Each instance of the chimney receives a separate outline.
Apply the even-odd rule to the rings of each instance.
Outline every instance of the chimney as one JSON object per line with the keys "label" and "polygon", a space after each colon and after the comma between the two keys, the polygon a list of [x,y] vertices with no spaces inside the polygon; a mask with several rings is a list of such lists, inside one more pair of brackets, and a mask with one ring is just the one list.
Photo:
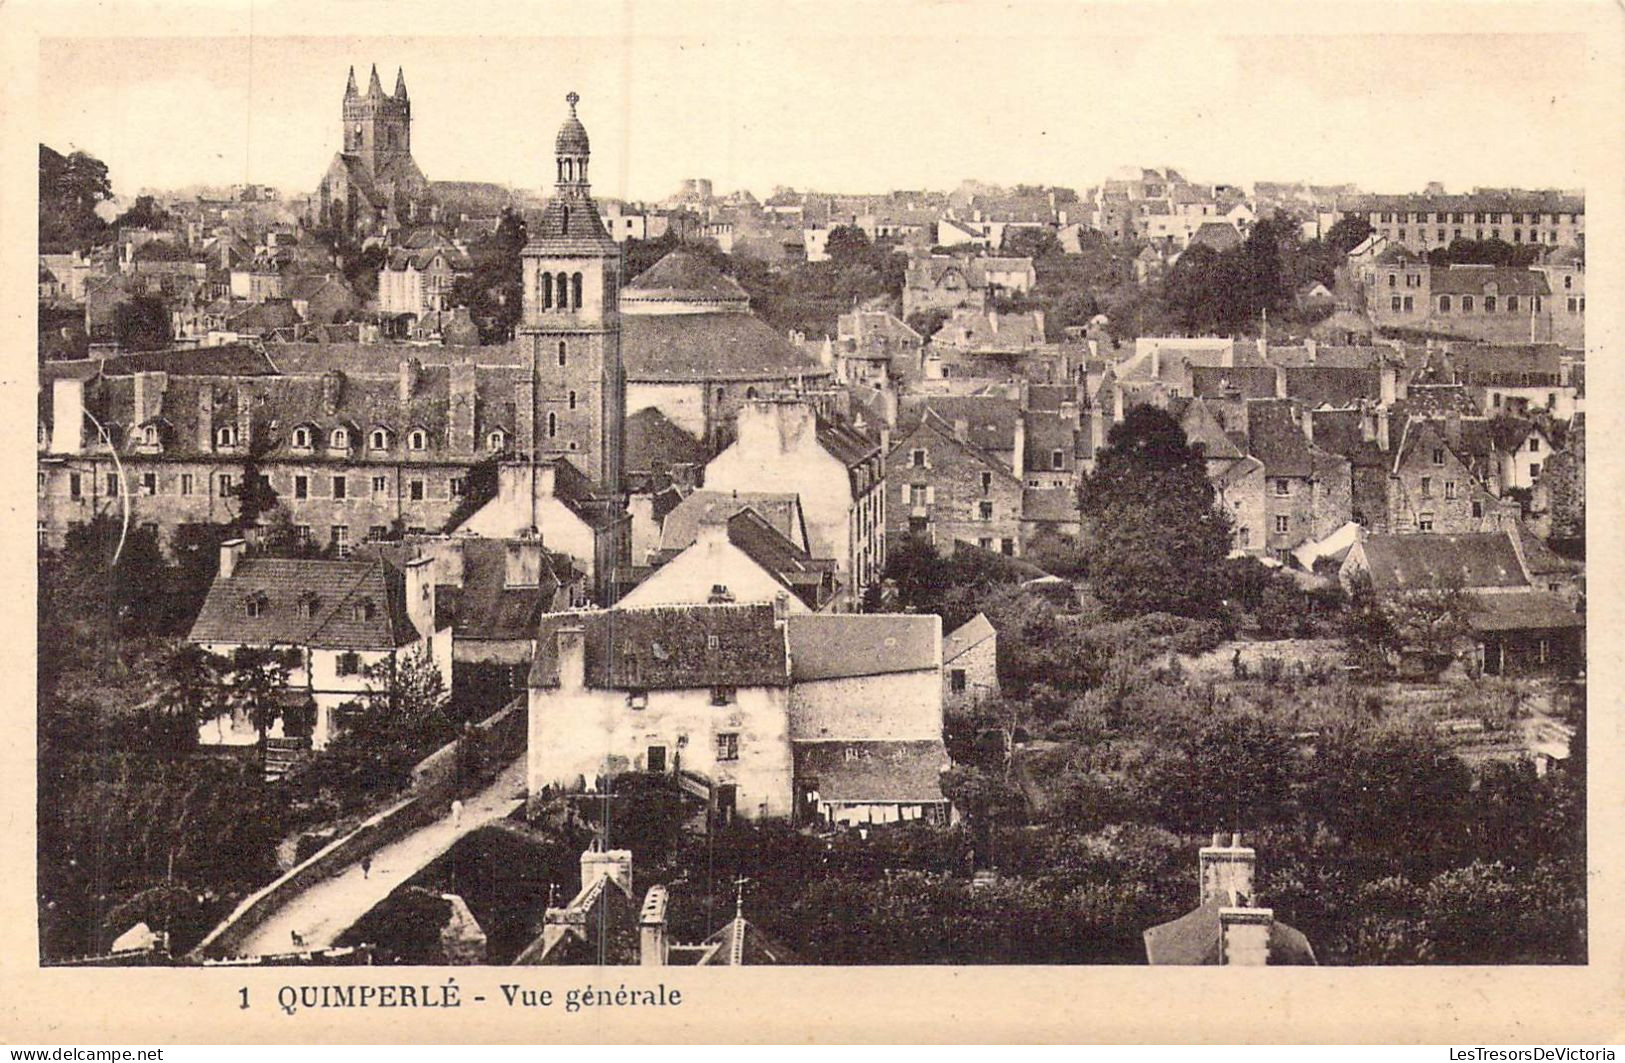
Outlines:
{"label": "chimney", "polygon": [[220,549],[218,576],[222,579],[231,579],[246,554],[247,546],[246,541],[240,537],[222,542]]}
{"label": "chimney", "polygon": [[1307,408],[1300,410],[1300,424],[1306,441],[1312,446],[1314,442],[1313,411]]}
{"label": "chimney", "polygon": [[607,878],[616,885],[630,898],[632,887],[632,853],[628,850],[600,850],[595,847],[583,851],[580,862],[582,890],[586,890],[602,879]]}
{"label": "chimney", "polygon": [[968,431],[969,423],[967,419],[961,418],[956,418],[953,423],[953,434],[956,441],[963,443],[968,442]]}
{"label": "chimney", "polygon": [[346,379],[343,371],[334,369],[324,373],[322,378],[323,398],[323,407],[326,414],[331,417],[336,414],[343,400]]}
{"label": "chimney", "polygon": [[1275,397],[1279,399],[1284,399],[1288,397],[1287,378],[1287,371],[1285,367],[1278,365],[1274,366]]}
{"label": "chimney", "polygon": [[668,892],[664,885],[654,885],[647,893],[640,911],[639,922],[640,938],[639,963],[643,966],[666,966],[669,953],[669,943],[667,921]]}
{"label": "chimney", "polygon": [[1395,402],[1398,397],[1397,376],[1396,367],[1385,361],[1379,368],[1380,396],[1380,402],[1385,408]]}
{"label": "chimney", "polygon": [[585,689],[585,662],[584,629],[578,626],[562,627],[557,631],[557,666],[560,692],[577,692]]}
{"label": "chimney", "polygon": [[1376,441],[1380,450],[1386,453],[1390,450],[1390,413],[1388,405],[1381,405],[1376,411]]}
{"label": "chimney", "polygon": [[50,451],[55,454],[78,454],[83,448],[85,415],[84,398],[84,382],[78,379],[62,378],[54,381],[52,387],[52,417]]}
{"label": "chimney", "polygon": [[543,544],[539,538],[523,538],[506,542],[504,588],[535,588],[540,586],[540,578],[543,565]]}
{"label": "chimney", "polygon": [[519,447],[525,455],[535,455],[538,451],[535,424],[535,381],[528,377],[517,381],[515,388],[515,430]]}
{"label": "chimney", "polygon": [[167,388],[167,373],[161,371],[137,372],[134,376],[135,425],[142,425],[160,416],[162,409],[162,401]]}
{"label": "chimney", "polygon": [[1304,344],[1308,365],[1315,365],[1317,358],[1317,344],[1314,338],[1306,338]]}
{"label": "chimney", "polygon": [[453,454],[470,455],[478,448],[475,432],[476,398],[477,390],[475,365],[471,362],[458,362],[450,367],[449,445]]}
{"label": "chimney", "polygon": [[403,407],[409,404],[415,393],[421,376],[422,365],[418,359],[414,358],[403,359],[399,364],[398,377],[398,401]]}
{"label": "chimney", "polygon": [[1272,908],[1222,907],[1220,911],[1220,965],[1268,966],[1270,929],[1274,921]]}
{"label": "chimney", "polygon": [[253,397],[246,386],[240,385],[237,392],[237,415],[238,445],[245,449],[252,449],[254,443],[253,424]]}
{"label": "chimney", "polygon": [[1461,447],[1461,412],[1456,409],[1451,409],[1446,412],[1444,431],[1446,441],[1452,450],[1459,452]]}
{"label": "chimney", "polygon": [[1212,844],[1199,850],[1199,905],[1214,902],[1231,907],[1246,907],[1252,899],[1256,854],[1254,849],[1242,845],[1240,834],[1232,834],[1227,845],[1222,834],[1215,831],[1212,837]]}
{"label": "chimney", "polygon": [[1160,379],[1160,374],[1161,360],[1159,347],[1153,344],[1150,354],[1150,371],[1152,379]]}
{"label": "chimney", "polygon": [[1021,480],[1024,475],[1025,447],[1025,417],[1019,411],[1014,421],[1011,461],[1013,474],[1017,480]]}
{"label": "chimney", "polygon": [[406,564],[403,568],[408,617],[420,637],[427,638],[433,635],[435,623],[435,585],[433,571],[434,567],[432,559],[427,557],[419,557]]}

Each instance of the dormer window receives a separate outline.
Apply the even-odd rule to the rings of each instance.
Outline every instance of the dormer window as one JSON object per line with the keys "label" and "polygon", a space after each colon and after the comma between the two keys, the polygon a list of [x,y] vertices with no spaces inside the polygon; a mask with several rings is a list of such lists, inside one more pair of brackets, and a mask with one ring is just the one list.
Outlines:
{"label": "dormer window", "polygon": [[268,610],[268,600],[266,595],[262,593],[254,593],[244,599],[244,612],[247,617],[252,619],[264,617]]}
{"label": "dormer window", "polygon": [[298,603],[298,614],[301,619],[308,620],[313,619],[319,609],[320,599],[314,594],[308,592],[300,596]]}
{"label": "dormer window", "polygon": [[348,450],[350,446],[350,438],[348,430],[341,427],[333,430],[330,435],[330,448],[338,450]]}
{"label": "dormer window", "polygon": [[506,440],[505,433],[501,431],[492,431],[487,438],[487,445],[489,452],[496,453],[503,451],[506,447]]}
{"label": "dormer window", "polygon": [[371,599],[362,599],[352,604],[352,618],[358,621],[371,621],[377,616],[377,607]]}
{"label": "dormer window", "polygon": [[151,447],[157,446],[159,442],[159,435],[158,428],[153,425],[148,425],[143,427],[142,432],[142,439],[143,445]]}
{"label": "dormer window", "polygon": [[236,427],[231,425],[225,425],[216,430],[215,439],[217,447],[237,447],[238,439]]}
{"label": "dormer window", "polygon": [[313,444],[312,433],[308,426],[299,426],[294,429],[292,437],[292,446],[297,449],[306,450],[312,449]]}
{"label": "dormer window", "polygon": [[388,449],[389,445],[389,434],[387,430],[382,428],[376,428],[370,433],[369,445],[370,449],[379,451]]}
{"label": "dormer window", "polygon": [[414,429],[409,433],[408,440],[408,446],[411,451],[424,451],[427,447],[427,432],[421,429]]}

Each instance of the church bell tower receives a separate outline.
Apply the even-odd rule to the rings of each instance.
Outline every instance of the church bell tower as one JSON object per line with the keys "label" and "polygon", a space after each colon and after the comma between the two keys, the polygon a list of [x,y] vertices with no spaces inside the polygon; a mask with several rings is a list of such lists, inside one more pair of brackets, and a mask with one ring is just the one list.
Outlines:
{"label": "church bell tower", "polygon": [[600,495],[617,498],[622,491],[625,389],[620,342],[619,294],[623,267],[621,249],[607,234],[590,193],[588,178],[590,147],[587,132],[575,112],[580,98],[572,91],[566,98],[570,113],[556,136],[556,190],[522,252],[524,295],[519,337],[532,371],[532,416],[527,420],[532,438],[518,440],[537,461],[564,457],[591,481]]}

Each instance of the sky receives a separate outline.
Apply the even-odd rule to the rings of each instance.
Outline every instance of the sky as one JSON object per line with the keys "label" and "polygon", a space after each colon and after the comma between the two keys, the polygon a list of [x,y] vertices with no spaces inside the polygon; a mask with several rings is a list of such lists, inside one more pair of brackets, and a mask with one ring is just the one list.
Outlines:
{"label": "sky", "polygon": [[388,91],[403,67],[413,105],[413,154],[430,180],[485,180],[538,189],[550,180],[552,141],[573,89],[592,140],[594,187],[600,195],[654,200],[671,195],[684,177],[709,177],[719,193],[743,187],[763,196],[778,185],[852,192],[955,187],[962,179],[1092,186],[1117,167],[1174,165],[1193,180],[1247,184],[1257,180],[1348,181],[1372,191],[1406,191],[1440,180],[1452,191],[1479,185],[1583,187],[1588,129],[1587,44],[1579,35],[1233,35],[1237,24],[1144,36],[1130,19],[987,17],[1010,9],[949,1],[916,7],[804,8],[772,22],[768,6],[711,5],[662,22],[645,8],[594,7],[613,16],[588,28],[568,19],[569,36],[550,36],[547,17],[526,19],[524,34],[441,37],[287,36],[280,25],[248,36],[54,38],[41,41],[38,92],[40,140],[60,150],[83,149],[108,163],[116,192],[253,181],[300,193],[313,190],[340,142],[340,101],[351,64],[363,89],[374,62]]}

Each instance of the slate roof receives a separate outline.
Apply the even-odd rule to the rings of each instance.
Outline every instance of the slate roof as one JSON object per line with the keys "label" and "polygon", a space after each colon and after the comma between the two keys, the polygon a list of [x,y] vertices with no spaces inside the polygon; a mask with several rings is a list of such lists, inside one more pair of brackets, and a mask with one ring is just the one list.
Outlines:
{"label": "slate roof", "polygon": [[1363,413],[1357,409],[1333,409],[1305,412],[1305,416],[1312,416],[1315,444],[1330,452],[1348,457],[1355,466],[1381,466],[1387,464],[1387,458],[1375,441],[1366,439],[1362,425]]}
{"label": "slate roof", "polygon": [[1033,384],[1027,390],[1027,410],[1032,411],[1059,412],[1068,403],[1079,406],[1077,385],[1053,385]]}
{"label": "slate roof", "polygon": [[787,686],[789,678],[784,639],[776,624],[772,605],[688,605],[645,608],[626,608],[547,614],[540,619],[529,686],[547,689],[558,685],[557,634],[564,627],[581,627],[584,632],[586,684],[591,688],[628,690],[695,689],[716,686]]}
{"label": "slate roof", "polygon": [[1271,366],[1204,366],[1192,365],[1189,370],[1194,394],[1201,397],[1224,397],[1233,389],[1244,399],[1276,398],[1276,369]]}
{"label": "slate roof", "polygon": [[540,218],[530,224],[525,252],[545,254],[573,254],[614,257],[620,255],[620,248],[608,235],[592,198],[567,193],[549,198]]}
{"label": "slate roof", "polygon": [[694,543],[700,524],[724,522],[748,507],[790,542],[797,545],[805,544],[807,540],[798,494],[792,493],[746,492],[730,492],[696,490],[682,500],[666,516],[662,525],[661,551],[679,551]]}
{"label": "slate roof", "polygon": [[1204,244],[1219,252],[1241,245],[1242,237],[1234,225],[1226,222],[1205,222],[1193,233],[1189,241],[1190,245]]}
{"label": "slate roof", "polygon": [[263,376],[275,374],[276,368],[262,350],[250,344],[229,344],[218,346],[135,353],[117,356],[101,362],[101,373],[106,376],[126,375],[141,372],[162,371],[172,377],[193,376]]}
{"label": "slate roof", "polygon": [[635,383],[776,380],[828,377],[829,370],[797,349],[764,322],[749,313],[711,313],[660,315],[627,314],[622,320],[622,355],[628,382]]}
{"label": "slate roof", "polygon": [[728,541],[800,597],[810,608],[819,609],[825,604],[824,589],[831,589],[835,564],[833,559],[816,559],[787,538],[754,509],[745,508],[727,520]]}
{"label": "slate roof", "polygon": [[[1219,965],[1221,939],[1220,908],[1226,906],[1214,899],[1173,921],[1146,930],[1143,935],[1148,963],[1152,965]],[[1270,924],[1268,942],[1268,964],[1274,966],[1317,964],[1308,939],[1299,931],[1277,920]]]}
{"label": "slate roof", "polygon": [[623,302],[693,301],[736,304],[739,310],[748,309],[749,295],[735,279],[723,273],[702,256],[679,248],[668,253],[651,267],[628,283],[622,291]]}
{"label": "slate roof", "polygon": [[996,453],[1010,454],[1014,449],[1016,430],[1020,415],[1019,405],[1013,400],[1000,396],[929,396],[922,399],[906,398],[899,414],[899,431],[909,431],[921,421],[927,409],[935,414],[951,429],[960,420],[966,421],[968,442],[979,448]]}
{"label": "slate roof", "polygon": [[940,738],[915,741],[825,741],[792,743],[795,776],[799,780],[815,780],[820,801],[839,803],[944,803],[940,780],[941,772],[952,764]]}
{"label": "slate roof", "polygon": [[1586,627],[1586,617],[1560,596],[1545,591],[1531,591],[1526,593],[1486,594],[1472,594],[1468,620],[1474,631],[1485,632],[1573,629]]}
{"label": "slate roof", "polygon": [[1527,587],[1528,583],[1516,552],[1505,531],[1452,535],[1426,534],[1369,534],[1361,545],[1373,588],[1380,593],[1393,593],[1433,587],[1436,579],[1449,574],[1459,574],[1466,589]]}
{"label": "slate roof", "polygon": [[1244,456],[1244,450],[1225,428],[1214,408],[1203,398],[1187,401],[1180,416],[1180,423],[1190,445],[1201,445],[1206,460],[1238,459]]}
{"label": "slate roof", "polygon": [[1248,449],[1251,455],[1264,463],[1268,477],[1307,477],[1312,475],[1312,447],[1293,417],[1294,407],[1289,400],[1259,400],[1248,403]]}
{"label": "slate roof", "polygon": [[1553,552],[1544,541],[1534,534],[1522,520],[1515,522],[1514,528],[1523,557],[1525,570],[1532,576],[1569,575],[1578,571],[1579,566]]}
{"label": "slate roof", "polygon": [[649,473],[665,475],[672,465],[684,463],[703,464],[707,459],[706,449],[701,442],[673,422],[657,407],[646,407],[628,416],[625,421],[624,466],[629,473]]}
{"label": "slate roof", "polygon": [[463,557],[463,582],[461,588],[437,587],[437,604],[441,596],[449,596],[448,611],[451,615],[454,638],[502,641],[533,639],[540,619],[552,602],[560,587],[552,557],[544,553],[538,587],[506,587],[507,542],[470,536],[460,540]]}
{"label": "slate roof", "polygon": [[1535,270],[1473,265],[1453,265],[1442,269],[1436,268],[1430,271],[1429,284],[1432,295],[1451,294],[1481,294],[1492,283],[1500,295],[1550,296],[1550,288],[1545,275]]}
{"label": "slate roof", "polygon": [[943,663],[946,665],[964,653],[990,639],[997,637],[997,633],[983,612],[978,614],[943,638]]}
{"label": "slate roof", "polygon": [[803,681],[891,674],[937,668],[940,649],[940,621],[932,615],[849,614],[795,615],[788,618],[788,631],[793,679]]}
{"label": "slate roof", "polygon": [[1053,470],[1052,452],[1058,450],[1064,453],[1063,467],[1071,468],[1075,454],[1078,432],[1070,419],[1060,414],[1045,411],[1029,410],[1023,414],[1024,430],[1024,455],[1025,467],[1030,470]]}
{"label": "slate roof", "polygon": [[[282,644],[330,650],[379,650],[409,645],[419,637],[408,617],[403,574],[380,559],[339,561],[296,559],[250,558],[240,562],[230,579],[215,578],[188,637],[191,642],[260,645]],[[258,616],[248,616],[247,602],[258,596],[263,606]],[[308,600],[312,607],[309,616],[301,616],[300,605]]]}
{"label": "slate roof", "polygon": [[1381,397],[1381,378],[1379,370],[1372,368],[1350,368],[1316,365],[1286,369],[1286,390],[1288,397],[1296,399],[1311,409],[1324,405],[1343,407],[1352,405],[1360,400],[1378,401]]}
{"label": "slate roof", "polygon": [[785,965],[798,965],[803,962],[791,951],[744,918],[734,918],[700,945],[704,950],[694,962],[695,966]]}

